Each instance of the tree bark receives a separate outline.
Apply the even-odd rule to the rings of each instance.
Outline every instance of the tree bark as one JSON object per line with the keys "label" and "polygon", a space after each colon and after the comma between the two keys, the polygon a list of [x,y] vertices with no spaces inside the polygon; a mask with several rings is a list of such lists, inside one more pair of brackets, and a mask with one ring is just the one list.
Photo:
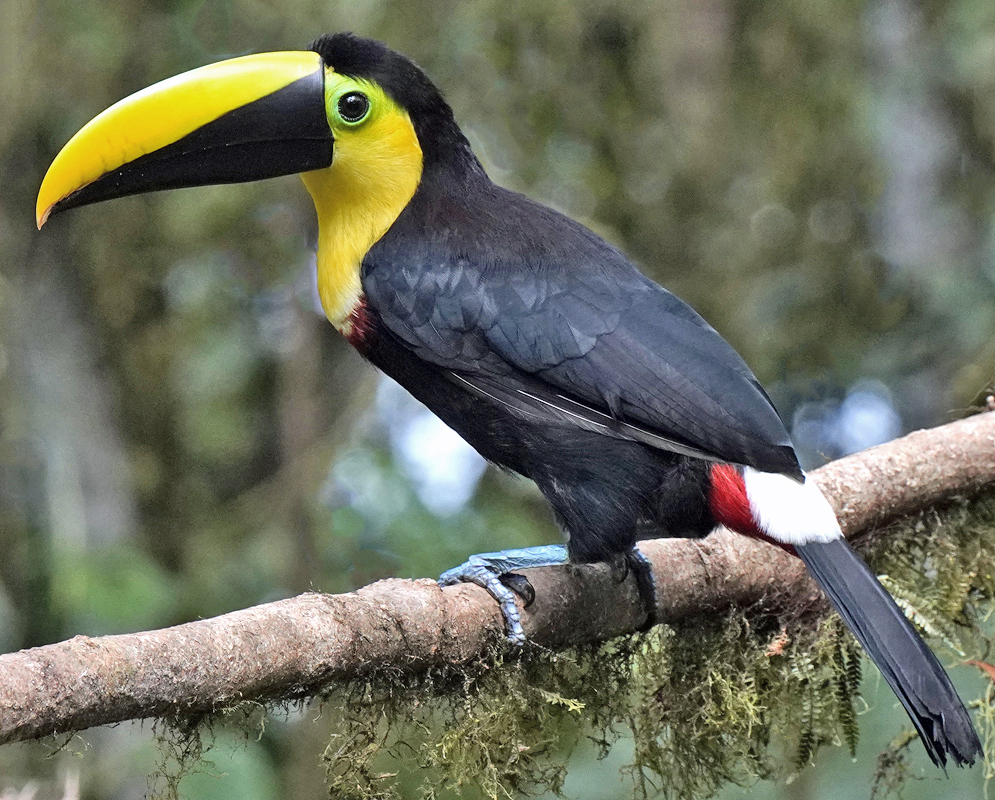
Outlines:
{"label": "tree bark", "polygon": [[[246,700],[269,701],[315,695],[331,683],[369,675],[413,673],[442,665],[457,666],[479,657],[503,636],[503,622],[495,602],[482,590],[470,584],[440,589],[434,581],[390,579],[341,595],[308,594],[162,630],[94,638],[79,636],[64,642],[0,656],[0,744],[132,719],[202,715]],[[825,466],[812,474],[836,509],[845,534],[851,537],[902,515],[980,493],[995,486],[995,413],[986,413],[908,436]],[[819,596],[799,561],[776,548],[720,529],[702,541],[656,540],[639,544],[652,563],[658,590],[657,620],[674,621],[705,609],[770,602],[809,603]],[[639,630],[646,618],[631,577],[621,581],[603,566],[547,568],[529,572],[538,599],[522,613],[525,630],[533,642],[553,649]]]}

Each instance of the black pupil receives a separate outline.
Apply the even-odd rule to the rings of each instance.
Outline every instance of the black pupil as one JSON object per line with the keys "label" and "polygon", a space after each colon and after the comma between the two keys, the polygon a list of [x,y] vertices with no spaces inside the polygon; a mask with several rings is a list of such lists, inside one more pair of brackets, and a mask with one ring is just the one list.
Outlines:
{"label": "black pupil", "polygon": [[369,100],[364,94],[357,92],[352,92],[341,97],[338,103],[338,110],[343,119],[350,122],[356,122],[363,118],[366,114],[369,108]]}

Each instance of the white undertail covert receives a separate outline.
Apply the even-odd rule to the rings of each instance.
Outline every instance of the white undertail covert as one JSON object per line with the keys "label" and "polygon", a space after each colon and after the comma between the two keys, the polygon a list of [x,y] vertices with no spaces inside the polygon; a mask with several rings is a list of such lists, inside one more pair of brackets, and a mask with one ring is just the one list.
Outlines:
{"label": "white undertail covert", "polygon": [[759,528],[772,539],[785,544],[805,544],[811,542],[827,542],[841,537],[842,533],[833,509],[814,481],[807,478],[803,484],[785,475],[763,472],[746,467],[743,474],[744,484],[752,515]]}

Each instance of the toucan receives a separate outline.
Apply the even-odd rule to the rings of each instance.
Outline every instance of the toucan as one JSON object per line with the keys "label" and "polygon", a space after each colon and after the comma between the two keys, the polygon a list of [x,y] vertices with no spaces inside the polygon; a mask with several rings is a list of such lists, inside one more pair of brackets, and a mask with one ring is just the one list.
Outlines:
{"label": "toucan", "polygon": [[319,37],[304,51],[248,55],[195,69],[123,99],[82,128],[56,156],[40,187],[36,211],[38,228],[55,212],[126,195],[172,188],[247,181],[299,172],[318,212],[318,292],[327,318],[363,356],[406,388],[491,462],[533,480],[553,508],[567,544],[477,556],[442,577],[443,584],[468,579],[484,585],[502,605],[511,641],[524,641],[514,594],[529,593],[515,569],[563,563],[623,562],[634,567],[645,591],[653,589],[635,543],[650,536],[703,537],[720,524],[798,555],[900,699],[934,764],[971,765],[983,751],[972,721],[942,666],[874,575],[845,541],[831,505],[802,470],[785,427],[767,394],[739,355],[688,305],[643,275],[621,252],[575,220],[490,181],[440,92],[414,62],[374,40],[341,33]]}

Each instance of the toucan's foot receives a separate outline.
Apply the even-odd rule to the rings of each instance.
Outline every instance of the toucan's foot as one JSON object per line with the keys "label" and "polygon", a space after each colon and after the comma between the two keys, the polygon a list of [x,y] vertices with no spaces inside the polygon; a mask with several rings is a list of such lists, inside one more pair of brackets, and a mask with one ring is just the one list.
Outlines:
{"label": "toucan's foot", "polygon": [[524,600],[526,608],[534,601],[535,591],[528,579],[514,570],[563,565],[569,562],[565,546],[559,545],[542,546],[473,555],[463,564],[447,571],[441,575],[438,582],[444,587],[461,582],[469,582],[481,586],[499,603],[506,625],[508,642],[517,647],[523,646],[526,640],[520,614],[515,599],[516,594]]}
{"label": "toucan's foot", "polygon": [[640,630],[645,631],[653,627],[657,622],[657,604],[658,596],[656,583],[652,571],[652,566],[648,558],[637,548],[633,547],[623,557],[628,570],[632,572],[636,580],[637,589],[647,613],[646,619]]}

